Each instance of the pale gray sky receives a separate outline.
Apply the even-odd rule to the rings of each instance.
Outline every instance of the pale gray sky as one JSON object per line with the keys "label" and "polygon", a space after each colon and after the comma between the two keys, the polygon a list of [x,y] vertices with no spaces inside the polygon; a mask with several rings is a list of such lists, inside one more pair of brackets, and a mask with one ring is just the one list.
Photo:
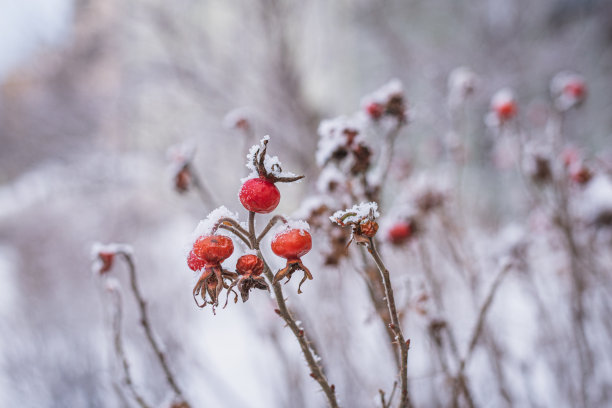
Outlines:
{"label": "pale gray sky", "polygon": [[68,32],[69,22],[72,15],[72,0],[0,0],[0,80],[40,46],[55,43],[62,40]]}

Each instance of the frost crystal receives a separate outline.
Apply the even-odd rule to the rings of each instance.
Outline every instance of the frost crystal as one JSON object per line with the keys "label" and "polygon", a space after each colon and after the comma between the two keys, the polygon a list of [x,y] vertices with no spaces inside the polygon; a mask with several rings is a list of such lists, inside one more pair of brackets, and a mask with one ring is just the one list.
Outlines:
{"label": "frost crystal", "polygon": [[378,209],[378,204],[375,202],[364,202],[359,204],[358,204],[349,209],[336,211],[329,219],[333,222],[339,225],[358,224],[367,218],[374,219],[380,216]]}
{"label": "frost crystal", "polygon": [[[296,229],[301,231],[308,232],[310,231],[310,225],[305,221],[301,220],[297,220],[287,219],[287,222],[282,224],[274,230],[273,236],[276,236],[288,230]],[[300,234],[303,235],[305,234]]]}
{"label": "frost crystal", "polygon": [[201,236],[207,236],[212,234],[214,229],[218,225],[220,218],[229,218],[238,221],[238,213],[233,213],[224,206],[221,206],[209,213],[206,219],[200,221],[198,225],[194,231],[192,235],[192,241],[194,241]]}
{"label": "frost crystal", "polygon": [[362,106],[366,106],[372,103],[386,104],[391,97],[397,95],[403,95],[403,86],[400,80],[396,79],[393,79],[372,93],[364,97],[361,102]]}
{"label": "frost crystal", "polygon": [[196,146],[194,142],[189,141],[176,145],[170,146],[167,151],[166,156],[170,163],[170,170],[172,174],[175,174],[182,170],[185,166],[191,162],[196,152]]}
{"label": "frost crystal", "polygon": [[255,115],[251,109],[247,107],[242,107],[234,109],[227,113],[223,120],[223,126],[228,129],[236,129],[240,128],[244,129],[250,127],[252,122]]}
{"label": "frost crystal", "polygon": [[96,259],[100,253],[110,253],[115,254],[120,253],[124,253],[128,255],[132,255],[134,251],[132,246],[128,244],[112,243],[107,244],[97,243],[93,243],[91,251],[91,258]]}
{"label": "frost crystal", "polygon": [[550,85],[550,91],[556,108],[561,111],[565,111],[580,104],[584,99],[586,95],[586,86],[584,78],[580,75],[567,71],[563,71],[556,74],[552,79]]}
{"label": "frost crystal", "polygon": [[[249,175],[241,180],[243,183],[248,180],[259,177],[259,174],[254,163],[255,156],[263,149],[266,143],[270,141],[270,136],[267,135],[263,137],[258,145],[253,145],[250,149],[247,158],[246,166],[250,171]],[[282,171],[281,163],[277,156],[270,156],[266,153],[264,160],[264,167],[268,174],[280,178],[288,177],[286,178],[296,177],[296,174],[290,172]]]}
{"label": "frost crystal", "polygon": [[477,85],[478,79],[475,73],[468,68],[463,66],[454,69],[449,75],[448,80],[448,89],[449,93],[448,98],[448,103],[451,108],[455,108],[465,101],[467,97],[474,93]]}

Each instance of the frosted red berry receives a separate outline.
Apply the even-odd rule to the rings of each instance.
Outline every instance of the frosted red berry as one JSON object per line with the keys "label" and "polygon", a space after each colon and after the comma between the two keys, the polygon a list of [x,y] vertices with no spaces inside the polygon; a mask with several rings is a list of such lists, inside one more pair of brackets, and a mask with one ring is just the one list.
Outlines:
{"label": "frosted red berry", "polygon": [[369,116],[374,119],[378,119],[382,116],[384,112],[384,108],[381,104],[374,102],[372,102],[366,106],[366,111]]}
{"label": "frosted red berry", "polygon": [[244,255],[239,258],[236,265],[236,272],[241,275],[247,275],[258,276],[262,274],[264,268],[264,264],[262,260],[255,255],[249,254],[248,255]]}
{"label": "frosted red berry", "polygon": [[495,106],[495,110],[498,116],[502,121],[506,121],[512,119],[516,115],[517,109],[516,105],[514,101],[506,101]]}
{"label": "frosted red berry", "polygon": [[99,273],[102,274],[108,272],[112,267],[114,259],[115,254],[112,252],[99,252],[98,254],[98,258],[99,258],[102,264],[99,270]]}
{"label": "frosted red berry", "polygon": [[570,177],[573,182],[580,184],[586,184],[593,178],[593,174],[589,168],[582,164],[577,164],[570,167]]}
{"label": "frosted red berry", "polygon": [[254,178],[246,181],[242,186],[239,194],[239,198],[243,206],[249,211],[262,214],[270,213],[277,207],[280,201],[280,192],[273,182],[265,178]]}
{"label": "frosted red berry", "polygon": [[387,235],[390,242],[394,244],[400,244],[407,241],[411,237],[413,233],[413,229],[410,223],[403,221],[394,224],[389,230]]}
{"label": "frosted red berry", "polygon": [[188,256],[187,261],[188,266],[191,270],[196,271],[198,271],[202,269],[206,266],[206,263],[207,262],[195,255],[193,251],[191,251]]}
{"label": "frosted red berry", "polygon": [[193,246],[192,253],[197,257],[203,260],[206,265],[212,265],[220,263],[229,257],[233,253],[234,247],[231,238],[221,235],[212,235],[210,236],[203,236],[197,239]]}
{"label": "frosted red berry", "polygon": [[571,96],[577,100],[580,100],[584,98],[586,91],[586,86],[584,82],[579,80],[574,80],[567,83],[564,88],[563,92]]}
{"label": "frosted red berry", "polygon": [[310,233],[304,230],[298,229],[289,229],[276,235],[271,242],[271,249],[275,254],[288,260],[297,260],[302,256],[309,252],[312,247],[312,239]]}

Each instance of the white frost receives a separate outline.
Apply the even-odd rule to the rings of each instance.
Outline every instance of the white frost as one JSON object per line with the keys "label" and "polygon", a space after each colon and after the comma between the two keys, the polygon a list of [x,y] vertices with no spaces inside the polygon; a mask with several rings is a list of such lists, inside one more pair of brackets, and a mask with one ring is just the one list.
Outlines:
{"label": "white frost", "polygon": [[[359,204],[355,205],[349,209],[336,211],[330,218],[331,221],[340,225],[354,223],[359,223],[367,218],[371,216],[374,218],[380,217],[380,213],[378,211],[378,204],[375,202],[364,202]],[[342,218],[342,224],[338,221]]]}
{"label": "white frost", "polygon": [[[250,148],[247,158],[246,166],[250,171],[249,175],[241,180],[243,183],[248,180],[259,177],[256,167],[253,162],[256,154],[264,147],[264,143],[270,141],[270,136],[267,135],[263,137],[258,145],[254,145]],[[266,153],[264,160],[264,166],[268,174],[278,177],[297,177],[293,172],[282,171],[282,166],[280,161],[277,156],[270,156]]]}
{"label": "white frost", "polygon": [[200,221],[198,225],[194,231],[192,235],[192,243],[201,236],[207,236],[212,234],[215,227],[219,222],[220,218],[229,218],[238,221],[238,214],[232,212],[224,206],[221,206],[209,213],[206,219]]}

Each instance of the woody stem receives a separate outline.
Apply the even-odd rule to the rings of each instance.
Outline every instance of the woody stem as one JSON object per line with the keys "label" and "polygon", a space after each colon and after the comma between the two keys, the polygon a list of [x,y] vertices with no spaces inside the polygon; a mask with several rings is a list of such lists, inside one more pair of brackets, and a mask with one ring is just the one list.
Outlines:
{"label": "woody stem", "polygon": [[297,339],[303,354],[311,371],[311,377],[317,381],[327,398],[330,408],[338,408],[339,406],[336,398],[334,386],[329,384],[322,367],[317,361],[314,351],[310,345],[311,341],[307,336],[304,330],[298,325],[286,303],[282,288],[279,283],[274,283],[274,276],[263,256],[259,247],[259,241],[256,237],[254,221],[255,216],[255,212],[249,212],[249,235],[253,249],[257,251],[258,257],[264,261],[264,273],[273,288],[276,301],[278,306],[277,313],[285,322]]}
{"label": "woody stem", "polygon": [[390,279],[390,275],[382,260],[374,242],[373,238],[368,238],[368,251],[371,255],[380,272],[385,292],[385,297],[389,311],[391,322],[390,327],[395,334],[400,352],[400,383],[401,387],[400,400],[400,408],[412,407],[408,389],[407,367],[408,351],[408,346],[401,329],[399,317],[395,302],[393,290]]}

